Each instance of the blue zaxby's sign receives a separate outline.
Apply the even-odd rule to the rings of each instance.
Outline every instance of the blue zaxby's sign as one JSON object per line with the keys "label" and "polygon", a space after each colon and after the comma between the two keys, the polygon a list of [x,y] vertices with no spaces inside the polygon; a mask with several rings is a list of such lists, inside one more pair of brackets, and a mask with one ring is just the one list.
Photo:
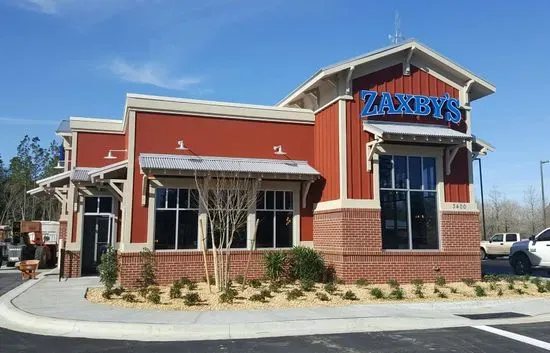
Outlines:
{"label": "blue zaxby's sign", "polygon": [[[459,100],[451,97],[447,93],[440,97],[397,93],[393,95],[388,92],[381,92],[378,104],[375,103],[379,93],[375,91],[363,90],[360,93],[360,99],[366,103],[361,112],[361,117],[397,114],[424,116],[430,115],[436,119],[446,120],[457,124],[461,122],[462,116],[459,107]],[[398,104],[394,104],[394,96]]]}

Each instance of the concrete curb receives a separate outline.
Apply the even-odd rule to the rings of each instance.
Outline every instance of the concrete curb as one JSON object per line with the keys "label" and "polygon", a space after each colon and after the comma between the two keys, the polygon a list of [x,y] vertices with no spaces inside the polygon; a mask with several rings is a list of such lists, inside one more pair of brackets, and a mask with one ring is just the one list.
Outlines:
{"label": "concrete curb", "polygon": [[[53,318],[29,313],[12,304],[13,300],[46,277],[48,273],[44,273],[35,281],[28,281],[4,295],[0,299],[0,326],[17,331],[44,335],[104,339],[148,341],[185,341],[239,339],[326,334],[424,329],[478,325],[492,325],[502,323],[520,323],[550,321],[550,313],[526,318],[499,320],[471,320],[450,315],[446,318],[380,316],[374,317],[306,319],[242,323],[204,324],[175,324],[99,322]],[[438,311],[438,305],[433,305],[432,310]],[[457,309],[462,305],[456,304]]]}

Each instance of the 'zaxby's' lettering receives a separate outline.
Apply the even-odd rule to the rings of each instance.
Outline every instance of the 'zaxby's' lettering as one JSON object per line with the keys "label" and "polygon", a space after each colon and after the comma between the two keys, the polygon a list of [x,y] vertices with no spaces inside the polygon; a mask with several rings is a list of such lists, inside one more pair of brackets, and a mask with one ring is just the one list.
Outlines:
{"label": "'zaxby's' lettering", "polygon": [[[459,100],[451,97],[447,93],[440,97],[430,97],[422,95],[416,95],[396,93],[393,97],[389,92],[381,92],[378,104],[374,104],[379,93],[375,91],[362,90],[360,93],[361,100],[365,102],[364,108],[361,113],[361,117],[365,117],[378,115],[395,114],[415,115],[424,116],[432,115],[436,119],[443,119],[458,124],[462,118],[459,108]],[[397,101],[394,105],[394,96]]]}

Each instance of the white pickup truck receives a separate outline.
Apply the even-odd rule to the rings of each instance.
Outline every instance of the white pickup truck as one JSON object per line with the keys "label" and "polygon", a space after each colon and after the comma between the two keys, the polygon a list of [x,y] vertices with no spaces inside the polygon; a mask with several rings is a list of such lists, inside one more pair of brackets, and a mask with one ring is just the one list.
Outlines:
{"label": "white pickup truck", "polygon": [[534,269],[546,269],[550,270],[550,228],[547,228],[536,235],[516,243],[510,249],[509,261],[516,274],[521,275],[529,274]]}
{"label": "white pickup truck", "polygon": [[487,241],[480,241],[480,256],[481,260],[488,259],[486,258],[492,259],[498,256],[508,256],[511,248],[514,243],[521,240],[520,233],[499,233],[494,235]]}

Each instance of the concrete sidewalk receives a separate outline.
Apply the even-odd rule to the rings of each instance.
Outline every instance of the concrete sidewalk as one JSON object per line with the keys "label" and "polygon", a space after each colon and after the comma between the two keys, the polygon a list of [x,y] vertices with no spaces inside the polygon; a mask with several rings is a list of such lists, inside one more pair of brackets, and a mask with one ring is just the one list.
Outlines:
{"label": "concrete sidewalk", "polygon": [[[38,281],[28,281],[0,298],[0,326],[14,330],[47,335],[94,338],[169,341],[230,339],[286,336],[354,332],[423,329],[480,325],[490,325],[550,321],[550,300],[538,298],[506,300],[423,303],[405,304],[351,305],[343,307],[242,311],[213,311],[209,312],[137,310],[107,306],[88,302],[84,297],[86,288],[100,285],[98,278],[81,278],[58,282],[57,277],[41,275]],[[530,316],[511,319],[474,320],[461,317],[456,314],[476,314],[498,312],[514,312]]]}

